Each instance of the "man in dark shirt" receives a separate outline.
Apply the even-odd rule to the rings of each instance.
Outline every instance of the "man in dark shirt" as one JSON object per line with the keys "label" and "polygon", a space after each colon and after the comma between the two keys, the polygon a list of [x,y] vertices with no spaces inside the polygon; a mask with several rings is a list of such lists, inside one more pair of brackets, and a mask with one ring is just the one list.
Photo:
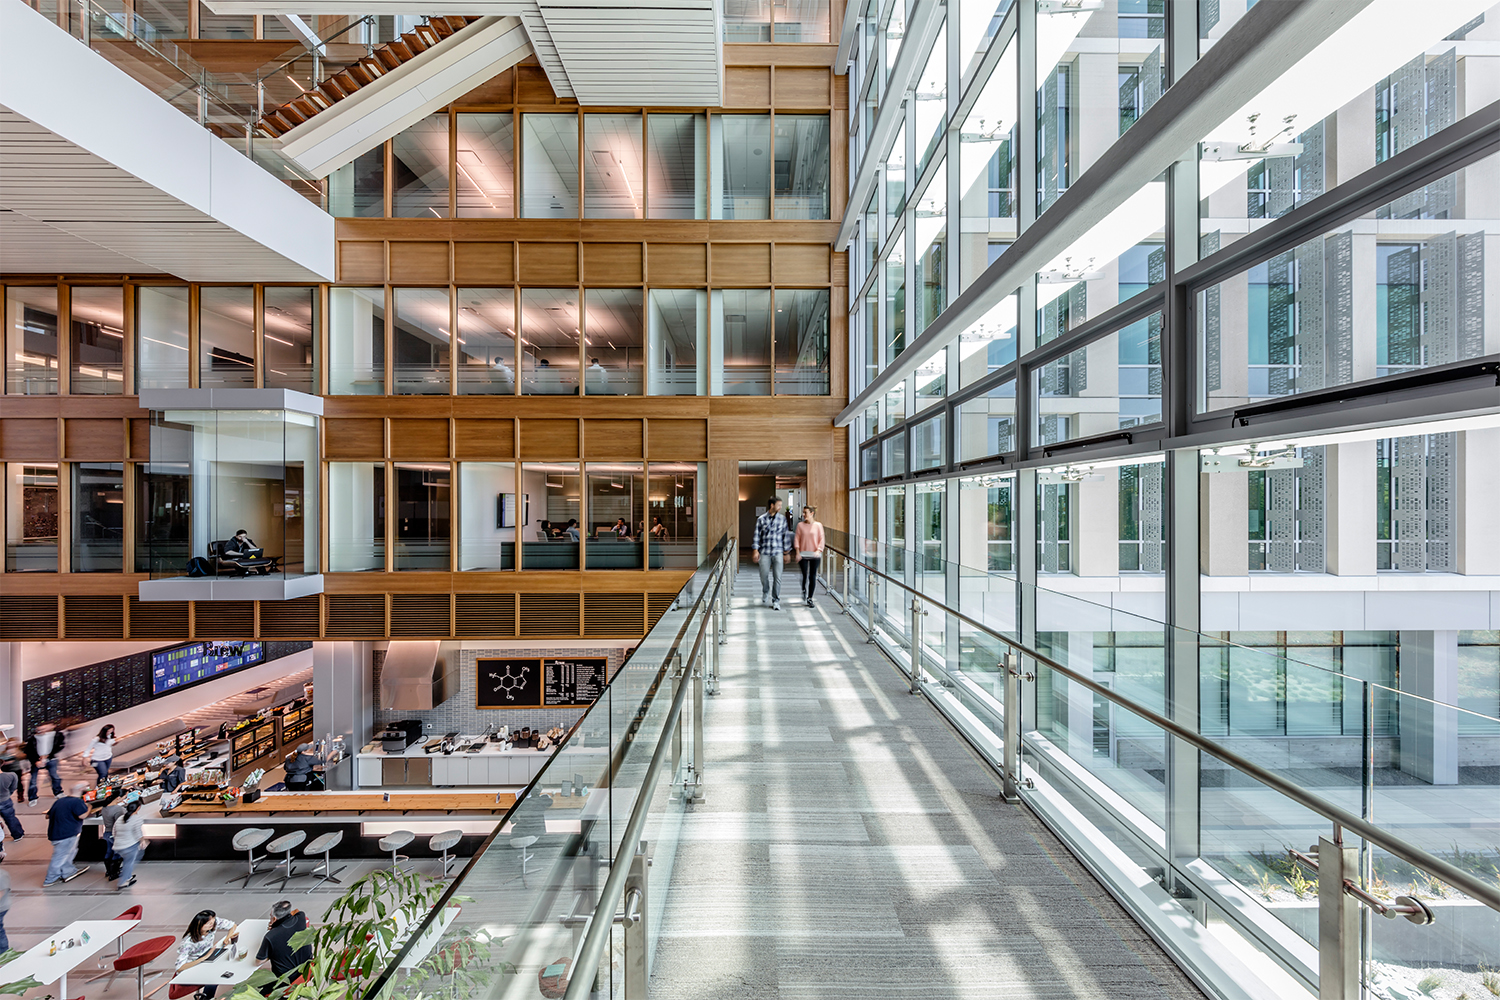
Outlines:
{"label": "man in dark shirt", "polygon": [[0,819],[3,819],[12,839],[19,839],[24,836],[24,829],[16,816],[14,798],[19,792],[20,786],[19,779],[13,771],[7,769],[0,772]]}
{"label": "man in dark shirt", "polygon": [[69,789],[68,795],[56,798],[47,812],[48,824],[48,838],[54,848],[44,882],[44,887],[53,885],[60,881],[67,882],[87,871],[90,866],[77,867],[72,864],[76,854],[83,821],[90,809],[81,797],[89,786],[83,782],[76,782]]}
{"label": "man in dark shirt", "polygon": [[[295,949],[290,946],[290,937],[308,927],[306,914],[294,909],[289,901],[283,900],[274,904],[271,911],[272,920],[256,956],[257,960],[269,959],[272,971],[280,980],[299,969],[313,958],[313,947],[308,943]],[[269,995],[276,984],[268,984],[262,987],[263,995]]]}

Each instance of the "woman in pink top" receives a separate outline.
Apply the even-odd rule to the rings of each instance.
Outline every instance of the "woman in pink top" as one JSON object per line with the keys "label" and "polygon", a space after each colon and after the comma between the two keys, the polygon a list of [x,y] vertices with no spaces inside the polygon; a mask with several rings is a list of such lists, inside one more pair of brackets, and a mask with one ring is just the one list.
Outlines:
{"label": "woman in pink top", "polygon": [[807,607],[814,607],[813,596],[825,541],[823,525],[814,518],[814,508],[805,505],[802,509],[802,520],[797,526],[794,539],[794,545],[799,557],[799,564],[801,569],[803,598]]}

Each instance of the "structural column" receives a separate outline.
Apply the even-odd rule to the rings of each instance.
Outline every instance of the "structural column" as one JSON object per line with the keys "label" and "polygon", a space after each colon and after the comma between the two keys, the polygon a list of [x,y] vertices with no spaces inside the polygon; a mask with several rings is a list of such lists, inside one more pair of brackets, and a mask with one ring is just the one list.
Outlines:
{"label": "structural column", "polygon": [[[371,642],[320,641],[314,643],[314,737],[320,739],[330,734],[345,736],[347,750],[352,758],[367,735],[373,731],[374,711],[374,680]],[[357,785],[353,759],[329,772],[329,788],[349,788]]]}
{"label": "structural column", "polygon": [[1398,663],[1399,688],[1403,694],[1418,696],[1401,698],[1399,706],[1400,770],[1434,785],[1449,785],[1458,783],[1458,712],[1444,706],[1457,704],[1459,680],[1458,659],[1458,632],[1451,630],[1429,631],[1403,631],[1399,632]]}

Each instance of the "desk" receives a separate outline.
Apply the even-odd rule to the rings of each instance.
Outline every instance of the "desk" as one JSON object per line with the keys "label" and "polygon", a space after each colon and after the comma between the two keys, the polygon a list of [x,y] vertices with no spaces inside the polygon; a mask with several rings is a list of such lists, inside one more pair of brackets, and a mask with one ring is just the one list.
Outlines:
{"label": "desk", "polygon": [[[67,997],[69,993],[67,977],[70,972],[112,944],[140,922],[136,920],[82,920],[73,922],[33,947],[12,962],[0,968],[0,980],[15,982],[31,977],[43,984],[59,982],[61,996]],[[88,934],[88,942],[72,948],[61,948],[62,942]],[[48,953],[53,942],[59,943],[59,950],[54,956]]]}
{"label": "desk", "polygon": [[238,923],[239,936],[233,947],[227,950],[216,960],[202,963],[185,970],[170,981],[170,985],[232,985],[245,981],[261,964],[255,957],[269,928],[269,920],[265,918],[249,918]]}
{"label": "desk", "polygon": [[229,806],[214,802],[185,801],[169,812],[163,812],[164,817],[191,815],[251,816],[260,817],[282,814],[317,814],[326,812],[377,813],[436,813],[451,814],[457,812],[492,814],[504,813],[515,802],[515,795],[508,793],[482,793],[391,793],[387,802],[381,792],[268,792],[255,803]]}

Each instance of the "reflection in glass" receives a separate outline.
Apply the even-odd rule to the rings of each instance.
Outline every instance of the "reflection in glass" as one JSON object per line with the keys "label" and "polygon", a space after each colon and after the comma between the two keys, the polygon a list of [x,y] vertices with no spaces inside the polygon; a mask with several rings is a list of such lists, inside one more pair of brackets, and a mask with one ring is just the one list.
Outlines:
{"label": "reflection in glass", "polygon": [[710,170],[714,192],[711,201],[711,217],[718,219],[770,219],[771,173],[771,120],[769,115],[715,115],[711,125]]}
{"label": "reflection in glass", "polygon": [[775,117],[775,216],[779,219],[828,219],[830,210],[830,127],[827,115],[802,115],[780,114]]}
{"label": "reflection in glass", "polygon": [[[960,244],[962,288],[967,288],[991,262],[990,247],[991,235],[1004,239],[1014,239],[1016,208],[1016,123],[1019,112],[1016,85],[1016,44],[1012,38],[960,129],[959,186],[962,193],[961,211],[964,222]],[[969,0],[962,6],[966,19],[972,9],[985,10],[985,5]]]}
{"label": "reflection in glass", "polygon": [[71,336],[71,361],[70,394],[119,394],[123,391],[124,336],[123,289],[119,287],[92,287],[74,286],[70,288],[69,301]]}
{"label": "reflection in glass", "polygon": [[885,232],[889,237],[904,210],[908,193],[907,186],[906,159],[906,126],[903,122],[886,156],[884,173],[886,194],[886,219]]}
{"label": "reflection in glass", "polygon": [[[958,15],[960,46],[960,59],[963,64],[962,77],[967,78],[1000,29],[1005,16],[1014,0],[965,0],[961,0],[958,7]],[[1009,75],[1014,81],[1015,72],[1013,67]]]}
{"label": "reflection in glass", "polygon": [[179,574],[192,556],[191,523],[193,488],[190,464],[185,462],[154,461],[137,465],[135,471],[136,491],[134,572],[148,574],[154,578]]}
{"label": "reflection in glass", "polygon": [[11,463],[5,466],[5,572],[59,572],[58,550],[60,507],[58,468],[56,463]]}
{"label": "reflection in glass", "polygon": [[581,479],[577,462],[558,463],[527,463],[523,468],[522,487],[523,497],[519,504],[522,545],[522,568],[526,570],[580,569],[581,538],[588,530],[582,519]]}
{"label": "reflection in glass", "polygon": [[641,218],[644,189],[642,177],[642,119],[640,114],[588,114],[584,120],[584,215],[588,218]]}
{"label": "reflection in glass", "polygon": [[330,174],[328,180],[328,214],[338,217],[383,217],[385,213],[384,200],[384,144],[367,152]]}
{"label": "reflection in glass", "polygon": [[585,300],[585,350],[584,388],[587,395],[640,395],[642,386],[642,294],[640,289],[588,289]]}
{"label": "reflection in glass", "polygon": [[704,395],[707,391],[707,366],[700,361],[706,353],[708,319],[707,292],[695,289],[651,289],[649,299],[648,352],[651,359],[647,395]]}
{"label": "reflection in glass", "polygon": [[445,111],[426,117],[398,133],[391,141],[393,177],[393,217],[402,218],[430,217],[447,218],[449,199],[449,116]]}
{"label": "reflection in glass", "polygon": [[923,70],[917,81],[914,95],[915,105],[915,133],[917,156],[915,176],[920,176],[937,150],[947,119],[947,30],[945,24],[938,32]]}
{"label": "reflection in glass", "polygon": [[958,385],[964,387],[974,384],[1016,359],[1018,339],[1017,318],[1017,297],[1013,294],[1000,300],[982,317],[959,336],[959,362]]}
{"label": "reflection in glass", "polygon": [[916,472],[940,467],[946,464],[946,413],[940,412],[934,416],[915,424],[911,429],[911,471]]}
{"label": "reflection in glass", "polygon": [[725,0],[723,11],[723,42],[728,43],[744,43],[767,42],[771,41],[771,3],[767,0]]}
{"label": "reflection in glass", "polygon": [[[981,476],[959,480],[959,521],[957,561],[964,570],[976,570],[982,573],[1015,573],[1014,543],[1015,517],[1014,491],[1015,476]],[[965,599],[975,590],[967,578],[965,584]],[[1006,590],[1004,595],[1013,602],[1012,591]],[[974,614],[966,604],[965,613]]]}
{"label": "reflection in glass", "polygon": [[776,289],[775,351],[775,393],[783,395],[828,395],[830,388],[829,350],[830,346],[829,307],[829,292],[825,289]]}
{"label": "reflection in glass", "polygon": [[394,290],[395,318],[393,325],[394,387],[395,394],[447,394],[449,385],[450,315],[450,299],[447,289],[421,289],[399,288]]}
{"label": "reflection in glass", "polygon": [[650,548],[650,569],[691,569],[699,563],[699,547],[706,544],[701,532],[697,486],[702,481],[704,465],[700,463],[652,463],[649,467],[647,510],[647,538]]}
{"label": "reflection in glass", "polygon": [[913,374],[915,385],[915,413],[942,400],[947,394],[947,348],[940,348],[915,370]]}
{"label": "reflection in glass", "polygon": [[1036,406],[1036,440],[1042,444],[1052,444],[1161,420],[1161,317],[1159,313],[1119,331],[1112,332],[1032,372],[1032,391]]}
{"label": "reflection in glass", "polygon": [[585,533],[585,556],[587,568],[593,570],[642,569],[643,537],[645,531],[644,510],[644,482],[641,464],[615,464],[591,463],[587,465],[588,505]]}
{"label": "reflection in glass", "polygon": [[769,395],[771,391],[771,291],[767,289],[726,289],[712,291],[712,302],[714,334],[712,339],[714,355],[711,391],[713,395]]}
{"label": "reflection in glass", "polygon": [[679,114],[651,114],[647,120],[647,200],[649,218],[704,219],[707,209],[707,190],[702,178],[707,142],[707,121],[705,115]]}
{"label": "reflection in glass", "polygon": [[395,551],[394,569],[398,571],[412,570],[449,571],[451,519],[451,470],[447,463],[397,463],[393,469],[396,496]]}
{"label": "reflection in glass", "polygon": [[123,567],[124,473],[121,463],[73,463],[73,473],[71,561],[70,572],[121,572]]}
{"label": "reflection in glass", "polygon": [[[189,383],[189,289],[185,286],[138,285],[136,289],[137,373],[136,388],[186,388]],[[6,289],[8,297],[14,289]]]}
{"label": "reflection in glass", "polygon": [[579,393],[579,311],[577,305],[578,293],[576,289],[529,289],[522,289],[522,349],[521,362],[522,394],[562,394],[575,395]]}
{"label": "reflection in glass", "polygon": [[774,4],[774,40],[778,43],[828,43],[830,39],[830,19],[829,0],[784,0]]}
{"label": "reflection in glass", "polygon": [[459,467],[460,500],[459,571],[515,570],[515,543],[518,531],[524,528],[520,524],[521,498],[516,487],[516,473],[514,463],[464,462]]}
{"label": "reflection in glass", "polygon": [[334,572],[381,571],[385,570],[386,502],[385,464],[381,463],[328,462],[330,509],[338,512],[338,516],[329,518],[329,569]]}
{"label": "reflection in glass", "polygon": [[6,329],[6,392],[13,394],[49,395],[58,393],[58,300],[56,286],[29,287],[12,285],[5,288]]}
{"label": "reflection in glass", "polygon": [[385,290],[381,287],[368,288],[332,288],[329,292],[329,390],[330,394],[383,394],[385,365]]}
{"label": "reflection in glass", "polygon": [[907,308],[905,254],[904,242],[898,240],[892,247],[885,264],[885,298],[883,332],[884,343],[883,362],[887,367],[894,362],[906,348],[906,330]]}
{"label": "reflection in glass", "polygon": [[945,160],[917,200],[912,223],[916,256],[916,277],[920,284],[919,311],[915,333],[921,333],[929,326],[947,304],[947,283],[948,251],[946,171]]}
{"label": "reflection in glass", "polygon": [[512,113],[459,113],[456,117],[457,143],[455,188],[458,218],[511,218],[514,213],[514,119]]}
{"label": "reflection in glass", "polygon": [[578,218],[578,117],[573,114],[527,114],[522,117],[522,216],[528,218]]}
{"label": "reflection in glass", "polygon": [[1015,382],[1012,378],[980,395],[960,403],[957,412],[957,461],[962,463],[1004,454],[1015,450]]}
{"label": "reflection in glass", "polygon": [[251,387],[255,386],[254,329],[254,290],[251,286],[205,287],[199,289],[199,327],[200,361],[199,385],[204,388],[225,387]]}
{"label": "reflection in glass", "polygon": [[263,383],[265,387],[291,389],[311,394],[317,394],[317,334],[319,289],[315,286],[285,287],[268,286],[263,289],[263,344],[264,372]]}
{"label": "reflection in glass", "polygon": [[458,288],[458,390],[460,394],[510,395],[516,392],[515,306],[514,289],[502,288]]}

